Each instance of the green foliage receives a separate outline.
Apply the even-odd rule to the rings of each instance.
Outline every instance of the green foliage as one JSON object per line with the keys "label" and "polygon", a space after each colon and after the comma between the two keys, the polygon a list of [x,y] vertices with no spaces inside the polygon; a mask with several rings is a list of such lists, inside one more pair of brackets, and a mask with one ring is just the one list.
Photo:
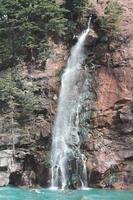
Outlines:
{"label": "green foliage", "polygon": [[56,76],[58,79],[58,81],[61,85],[62,74],[63,76],[64,71],[64,67],[63,67],[57,71]]}
{"label": "green foliage", "polygon": [[42,45],[41,43],[43,40],[43,49],[48,46],[47,45],[48,36],[55,34],[61,36],[65,34],[66,28],[66,23],[67,21],[64,16],[65,9],[56,4],[54,0],[48,1],[50,0],[1,0],[0,3],[0,60],[1,62],[12,57],[21,57],[25,59],[31,60],[39,54],[42,49]]}
{"label": "green foliage", "polygon": [[37,106],[39,100],[34,94],[35,86],[31,84],[29,84],[29,83],[26,79],[21,76],[20,75],[19,71],[15,72],[14,71],[13,77],[13,81],[15,84],[16,92],[14,94],[15,101],[17,102],[22,113],[25,115],[29,114],[29,113],[33,112],[36,107],[36,104]]}
{"label": "green foliage", "polygon": [[33,112],[39,100],[35,97],[34,92],[34,88],[33,86],[29,86],[27,81],[21,77],[17,72],[14,77],[13,73],[12,73],[10,69],[1,79],[0,77],[0,101],[2,102],[6,102],[8,106],[8,108],[12,110],[12,106],[13,108],[17,107],[23,114],[27,115],[32,112]]}
{"label": "green foliage", "polygon": [[75,14],[80,15],[78,14],[82,14],[84,10],[86,10],[87,7],[90,6],[91,2],[90,4],[90,0],[81,0],[83,1],[79,0],[66,0],[64,6],[65,4],[65,8],[71,12],[71,17],[74,17]]}
{"label": "green foliage", "polygon": [[75,33],[76,28],[78,29],[82,25],[86,24],[86,23],[88,19],[86,17],[87,10],[90,8],[90,0],[66,0],[64,4],[64,7],[68,10],[68,14],[67,12],[66,16],[68,19],[68,28],[69,34],[73,34],[74,31]]}
{"label": "green foliage", "polygon": [[51,161],[49,160],[45,160],[44,163],[44,167],[47,169],[51,168]]}
{"label": "green foliage", "polygon": [[65,3],[65,7],[72,12],[78,12],[79,14],[80,10],[81,12],[84,7],[86,2],[85,0],[82,1],[80,0],[66,0]]}
{"label": "green foliage", "polygon": [[13,95],[16,91],[16,87],[15,89],[14,84],[11,79],[11,74],[9,73],[11,72],[7,73],[4,77],[0,78],[0,100],[3,101],[9,102],[13,97]]}
{"label": "green foliage", "polygon": [[123,14],[123,10],[122,8],[116,0],[112,0],[114,1],[111,1],[107,4],[105,9],[104,16],[100,18],[100,26],[101,30],[107,34],[108,35],[112,35],[119,31],[119,26],[121,18],[122,12]]}

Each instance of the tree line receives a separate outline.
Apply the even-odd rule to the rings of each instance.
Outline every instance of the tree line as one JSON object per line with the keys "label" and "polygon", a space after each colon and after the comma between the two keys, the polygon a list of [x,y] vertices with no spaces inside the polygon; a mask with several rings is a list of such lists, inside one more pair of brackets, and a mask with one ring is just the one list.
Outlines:
{"label": "tree line", "polygon": [[0,0],[0,64],[6,60],[10,60],[12,58],[18,58],[32,60],[34,59],[45,50],[47,53],[48,45],[48,37],[54,35],[59,37],[63,37],[68,31],[68,21],[71,21],[71,28],[69,25],[69,29],[74,27],[74,22],[78,16],[77,16],[83,9],[84,4],[86,0],[80,1],[82,0],[66,0],[63,5],[58,5],[55,0]]}

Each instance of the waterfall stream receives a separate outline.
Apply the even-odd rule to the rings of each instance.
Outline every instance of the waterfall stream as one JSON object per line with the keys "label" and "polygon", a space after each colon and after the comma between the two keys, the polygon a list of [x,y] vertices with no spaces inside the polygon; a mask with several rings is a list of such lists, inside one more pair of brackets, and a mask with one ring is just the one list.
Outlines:
{"label": "waterfall stream", "polygon": [[85,156],[81,153],[80,148],[79,125],[79,114],[82,108],[83,101],[82,95],[82,91],[84,86],[85,78],[85,73],[83,67],[84,62],[86,57],[85,54],[84,45],[86,37],[90,30],[90,20],[88,27],[79,37],[77,42],[73,48],[72,48],[70,56],[68,60],[67,65],[62,77],[60,94],[59,98],[57,114],[53,130],[53,135],[51,155],[52,171],[51,187],[58,187],[63,189],[68,187],[70,181],[73,177],[73,174],[79,178],[81,182],[81,187],[87,187],[87,180],[86,163]]}

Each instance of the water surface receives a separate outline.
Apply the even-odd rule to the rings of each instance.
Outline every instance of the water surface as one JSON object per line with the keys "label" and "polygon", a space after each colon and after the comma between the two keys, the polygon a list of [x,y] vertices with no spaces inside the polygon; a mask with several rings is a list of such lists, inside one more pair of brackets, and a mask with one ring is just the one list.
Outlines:
{"label": "water surface", "polygon": [[44,189],[24,189],[12,187],[3,187],[1,188],[0,189],[0,200],[132,200],[133,198],[133,191],[118,191],[112,190],[94,189],[83,190],[67,191],[56,191]]}

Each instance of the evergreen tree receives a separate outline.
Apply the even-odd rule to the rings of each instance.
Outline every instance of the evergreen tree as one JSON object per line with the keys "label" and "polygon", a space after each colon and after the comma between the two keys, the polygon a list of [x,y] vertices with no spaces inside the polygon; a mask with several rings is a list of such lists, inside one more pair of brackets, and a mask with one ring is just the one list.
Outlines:
{"label": "evergreen tree", "polygon": [[68,30],[70,35],[74,35],[73,34],[77,28],[78,31],[81,31],[81,26],[82,26],[86,25],[87,19],[85,15],[86,15],[86,11],[89,9],[90,5],[90,0],[65,0],[64,6],[67,11],[68,9],[68,12],[66,14],[66,18],[68,18]]}
{"label": "evergreen tree", "polygon": [[[38,55],[42,48],[41,43],[46,44],[47,49],[47,44],[48,36],[55,34],[61,37],[65,33],[67,20],[64,17],[65,9],[61,8],[58,4],[56,4],[54,0],[49,1],[49,0],[12,0],[0,0],[0,63],[7,59],[21,57],[26,59],[31,60]],[[44,47],[45,49],[45,44]]]}

